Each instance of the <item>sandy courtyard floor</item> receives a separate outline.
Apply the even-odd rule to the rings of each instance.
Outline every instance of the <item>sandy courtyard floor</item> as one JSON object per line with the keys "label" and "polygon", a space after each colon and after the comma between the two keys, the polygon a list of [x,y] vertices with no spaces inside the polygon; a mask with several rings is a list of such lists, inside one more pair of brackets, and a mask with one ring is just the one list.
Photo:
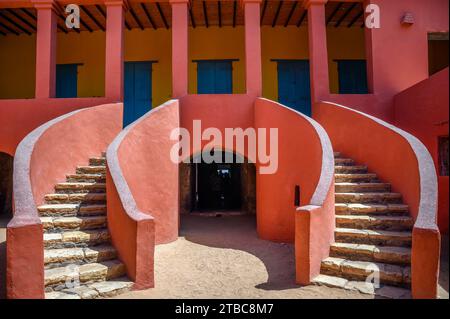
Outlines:
{"label": "sandy courtyard floor", "polygon": [[118,298],[321,298],[371,298],[373,297],[354,292],[317,286],[301,287],[294,284],[295,280],[294,247],[290,244],[280,244],[258,239],[256,233],[254,217],[246,216],[212,217],[182,216],[180,236],[177,241],[169,244],[157,246],[155,257],[155,284],[156,288],[142,291],[134,291],[118,296]]}

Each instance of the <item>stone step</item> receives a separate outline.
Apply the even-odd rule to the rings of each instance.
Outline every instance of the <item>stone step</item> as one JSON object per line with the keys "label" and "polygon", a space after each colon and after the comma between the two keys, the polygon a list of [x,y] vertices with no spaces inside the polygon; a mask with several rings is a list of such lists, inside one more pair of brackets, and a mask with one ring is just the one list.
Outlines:
{"label": "stone step", "polygon": [[334,157],[337,158],[341,157],[341,153],[339,152],[334,152]]}
{"label": "stone step", "polygon": [[355,164],[353,159],[347,158],[335,158],[335,165],[338,166],[351,166]]}
{"label": "stone step", "polygon": [[112,297],[123,293],[130,290],[133,286],[133,282],[129,280],[125,277],[121,277],[116,279],[84,285],[79,286],[79,287],[50,292],[45,294],[45,299],[88,299],[101,298]]}
{"label": "stone step", "polygon": [[91,203],[100,204],[106,202],[106,193],[80,193],[64,194],[60,193],[56,194],[47,194],[44,198],[47,204],[81,204],[79,203],[87,204]]}
{"label": "stone step", "polygon": [[47,204],[45,205],[38,206],[38,211],[41,216],[52,217],[62,217],[87,216],[102,215],[106,215],[107,206],[103,204],[94,205],[66,204]]}
{"label": "stone step", "polygon": [[358,183],[364,182],[368,182],[368,183],[377,181],[377,175],[372,173],[367,173],[363,174],[361,173],[359,174],[335,174],[335,182],[338,183],[351,183],[360,182]]}
{"label": "stone step", "polygon": [[384,285],[377,286],[372,283],[367,283],[364,281],[350,281],[344,278],[334,276],[324,275],[319,275],[312,280],[312,284],[320,286],[324,286],[332,288],[337,288],[344,289],[352,291],[359,291],[360,293],[377,296],[377,298],[396,299],[410,299],[412,298],[410,290],[402,288],[392,286]]}
{"label": "stone step", "polygon": [[106,228],[107,224],[106,216],[74,216],[72,217],[42,217],[40,218],[43,225],[44,231],[49,232],[58,232],[70,230],[87,230],[101,228]]}
{"label": "stone step", "polygon": [[388,193],[379,192],[381,193],[335,193],[335,203],[348,203],[369,204],[402,204],[402,195],[398,193],[386,192]]}
{"label": "stone step", "polygon": [[113,246],[107,245],[99,245],[99,246],[80,248],[44,249],[44,263],[47,268],[52,268],[61,267],[65,265],[73,264],[77,264],[99,262],[115,259],[117,257],[117,253]]}
{"label": "stone step", "polygon": [[76,173],[79,174],[106,174],[106,166],[104,165],[101,165],[97,166],[78,166],[76,169]]}
{"label": "stone step", "polygon": [[362,174],[367,173],[369,167],[360,165],[348,166],[336,165],[335,168],[335,173],[340,174]]}
{"label": "stone step", "polygon": [[103,184],[106,180],[106,178],[105,174],[70,174],[66,175],[67,182],[83,182],[92,183],[96,182],[99,183],[103,182]]}
{"label": "stone step", "polygon": [[395,215],[393,216],[405,215],[409,216],[409,208],[407,205],[399,204],[375,204],[341,203],[335,203],[335,209],[336,215]]}
{"label": "stone step", "polygon": [[359,261],[347,260],[342,258],[330,257],[322,261],[321,266],[321,274],[340,277],[349,280],[377,282],[381,284],[385,284],[404,287],[409,287],[411,280],[410,267],[374,262]]}
{"label": "stone step", "polygon": [[335,228],[335,238],[336,242],[345,243],[352,243],[373,245],[392,246],[411,247],[412,237],[412,233],[405,231],[400,232],[396,231],[378,230],[359,229],[341,228]]}
{"label": "stone step", "polygon": [[338,193],[369,193],[386,192],[390,192],[391,190],[391,185],[387,183],[353,183],[345,182],[343,183],[335,183],[335,192]]}
{"label": "stone step", "polygon": [[411,249],[404,247],[379,246],[375,245],[353,244],[346,243],[335,243],[331,245],[330,252],[330,256],[351,260],[368,261],[372,261],[384,263],[406,265],[410,265],[411,261]]}
{"label": "stone step", "polygon": [[113,260],[111,261],[106,261],[98,263],[90,263],[77,266],[77,265],[62,267],[47,269],[44,272],[44,282],[46,287],[55,287],[56,290],[60,290],[60,288],[69,288],[66,284],[72,285],[78,281],[81,283],[102,281],[123,276],[126,272],[124,264],[117,260]]}
{"label": "stone step", "polygon": [[105,166],[106,164],[106,157],[94,157],[89,159],[89,165],[92,166]]}
{"label": "stone step", "polygon": [[44,233],[44,247],[49,249],[64,248],[86,247],[89,246],[97,245],[109,242],[110,237],[109,233],[107,229],[95,229],[97,230],[75,231],[70,231],[59,233]]}
{"label": "stone step", "polygon": [[106,188],[106,184],[104,183],[99,183],[69,182],[62,182],[64,183],[59,183],[55,185],[55,189],[56,193],[63,193],[67,194],[76,193],[101,192],[105,192]]}
{"label": "stone step", "polygon": [[336,227],[341,228],[371,229],[392,230],[411,230],[414,224],[414,222],[412,218],[408,216],[385,216],[381,215],[377,216],[361,215],[336,215]]}

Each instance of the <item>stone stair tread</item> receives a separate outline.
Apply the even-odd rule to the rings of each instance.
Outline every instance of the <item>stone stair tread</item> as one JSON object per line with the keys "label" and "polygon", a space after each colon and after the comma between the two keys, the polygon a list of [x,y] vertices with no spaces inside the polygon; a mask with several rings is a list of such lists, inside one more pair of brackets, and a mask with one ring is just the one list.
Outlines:
{"label": "stone stair tread", "polygon": [[57,188],[74,187],[72,188],[80,187],[84,187],[95,186],[100,188],[101,187],[106,187],[106,183],[90,182],[60,182],[62,183],[57,183],[55,187]]}
{"label": "stone stair tread", "polygon": [[43,225],[44,229],[50,229],[54,228],[61,229],[72,229],[76,230],[81,229],[89,229],[93,228],[106,227],[106,216],[69,216],[67,217],[41,217],[40,220]]}
{"label": "stone stair tread", "polygon": [[373,230],[377,230],[404,231],[413,229],[414,222],[412,218],[408,216],[400,216],[378,215],[336,215],[336,227],[341,228],[368,229]]}
{"label": "stone stair tread", "polygon": [[95,193],[69,193],[71,194],[57,193],[47,194],[44,198],[47,203],[71,203],[76,204],[90,202],[102,202],[106,201],[106,193],[99,191]]}
{"label": "stone stair tread", "polygon": [[82,230],[74,231],[68,231],[60,233],[44,233],[43,236],[44,245],[50,245],[65,244],[69,245],[79,243],[100,243],[105,242],[109,240],[109,233],[107,229],[96,229],[94,230],[90,230],[80,231]]}
{"label": "stone stair tread", "polygon": [[409,206],[402,204],[386,204],[356,203],[335,203],[336,213],[340,213],[340,212],[364,214],[371,213],[388,213],[386,212],[395,213],[395,212],[402,213],[407,213],[409,210]]}
{"label": "stone stair tread", "polygon": [[72,181],[68,181],[71,180],[103,180],[107,177],[106,176],[105,174],[96,174],[88,173],[84,174],[78,173],[76,174],[67,174],[66,176],[67,182],[74,182]]}
{"label": "stone stair tread", "polygon": [[44,216],[57,217],[79,216],[98,215],[105,215],[107,207],[105,204],[90,204],[68,203],[63,204],[59,203],[49,204],[41,205],[37,208],[39,213]]}
{"label": "stone stair tread", "polygon": [[117,260],[112,260],[96,263],[89,263],[74,267],[59,267],[44,270],[44,280],[45,286],[50,286],[64,283],[67,281],[72,281],[78,278],[80,282],[92,282],[120,277],[125,274],[125,268],[124,264]]}
{"label": "stone stair tread", "polygon": [[390,192],[391,188],[391,184],[387,183],[377,182],[335,182],[335,194],[348,193],[385,193]]}
{"label": "stone stair tread", "polygon": [[350,281],[346,279],[334,276],[320,274],[312,280],[312,284],[320,286],[324,286],[333,288],[337,288],[355,291],[359,291],[361,293],[389,299],[411,299],[411,294],[410,290],[402,288],[384,285],[377,288],[372,283],[368,283],[364,281]]}
{"label": "stone stair tread", "polygon": [[411,258],[411,248],[407,247],[389,246],[374,245],[368,244],[346,243],[335,243],[331,245],[331,254],[335,254],[349,258],[353,256],[362,260],[372,260],[378,262],[386,262],[398,264],[410,264]]}
{"label": "stone stair tread", "polygon": [[386,236],[395,237],[412,238],[412,232],[408,231],[394,231],[380,230],[362,229],[340,228],[336,228],[335,231],[337,233],[345,233],[358,235],[362,234],[370,236]]}
{"label": "stone stair tread", "polygon": [[410,267],[377,262],[363,261],[356,261],[342,258],[332,257],[328,257],[322,261],[322,269],[328,272],[336,273],[341,275],[347,279],[352,278],[360,278],[364,280],[376,271],[380,277],[380,282],[384,283],[397,284],[401,285],[410,283]]}
{"label": "stone stair tread", "polygon": [[114,247],[110,245],[99,245],[94,247],[76,248],[45,249],[44,250],[44,264],[59,263],[81,261],[88,260],[91,262],[95,262],[104,261],[116,258],[117,253]]}

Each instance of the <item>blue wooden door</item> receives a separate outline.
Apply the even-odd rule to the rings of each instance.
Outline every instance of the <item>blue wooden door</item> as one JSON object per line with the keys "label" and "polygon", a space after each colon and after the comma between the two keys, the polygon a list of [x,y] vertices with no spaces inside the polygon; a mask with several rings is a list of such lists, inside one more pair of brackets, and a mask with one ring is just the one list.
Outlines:
{"label": "blue wooden door", "polygon": [[77,70],[78,64],[57,64],[56,67],[56,98],[73,98],[77,97]]}
{"label": "blue wooden door", "polygon": [[232,61],[197,61],[197,88],[198,94],[232,94]]}
{"label": "blue wooden door", "polygon": [[338,65],[339,85],[339,94],[367,94],[368,92],[366,61],[364,60],[341,60],[337,61]]}
{"label": "blue wooden door", "polygon": [[149,111],[152,105],[152,66],[151,62],[125,62],[124,99],[124,108],[123,123],[124,127],[133,122]]}
{"label": "blue wooden door", "polygon": [[295,61],[278,61],[278,101],[282,104],[292,108],[306,115],[311,116],[310,74],[309,67],[309,61],[303,60],[297,60]]}

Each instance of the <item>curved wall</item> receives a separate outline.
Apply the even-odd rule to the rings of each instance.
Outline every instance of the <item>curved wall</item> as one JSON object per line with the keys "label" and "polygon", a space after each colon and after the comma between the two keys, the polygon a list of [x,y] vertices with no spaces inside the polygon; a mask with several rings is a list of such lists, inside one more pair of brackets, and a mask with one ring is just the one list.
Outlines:
{"label": "curved wall", "polygon": [[326,130],[333,144],[334,149],[353,158],[357,162],[366,164],[370,170],[375,171],[380,178],[392,184],[392,191],[402,193],[404,202],[409,206],[411,215],[415,221],[413,232],[412,257],[412,292],[414,298],[436,298],[437,284],[439,270],[440,236],[437,224],[437,180],[435,168],[431,156],[425,147],[418,139],[394,126],[376,118],[340,105],[327,102],[322,102],[315,105],[313,109],[313,116]]}
{"label": "curved wall", "polygon": [[44,298],[44,290],[43,231],[36,206],[42,203],[44,195],[52,190],[56,183],[65,179],[65,174],[75,169],[76,165],[87,161],[89,157],[100,154],[120,131],[122,123],[122,104],[108,104],[69,113],[44,124],[32,132],[19,144],[14,161],[14,184],[13,188],[14,208],[14,216],[7,226],[7,292],[8,298]]}

